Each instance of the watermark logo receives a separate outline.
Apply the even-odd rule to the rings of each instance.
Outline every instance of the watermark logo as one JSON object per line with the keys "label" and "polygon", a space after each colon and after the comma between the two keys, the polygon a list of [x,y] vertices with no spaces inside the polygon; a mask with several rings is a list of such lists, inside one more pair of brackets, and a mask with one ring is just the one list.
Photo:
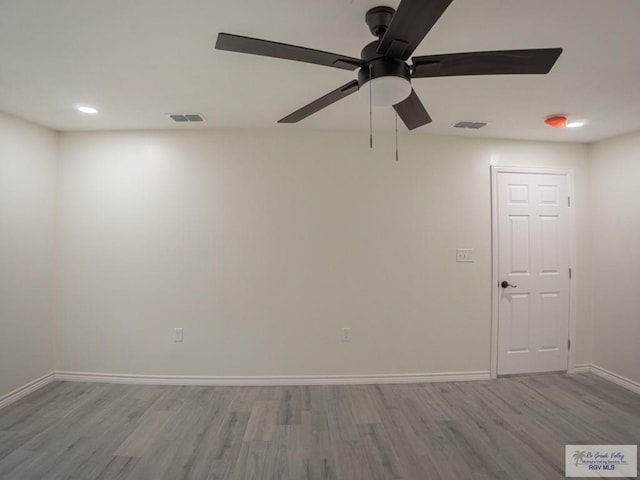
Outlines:
{"label": "watermark logo", "polygon": [[565,473],[566,477],[626,477],[637,478],[637,445],[565,445]]}

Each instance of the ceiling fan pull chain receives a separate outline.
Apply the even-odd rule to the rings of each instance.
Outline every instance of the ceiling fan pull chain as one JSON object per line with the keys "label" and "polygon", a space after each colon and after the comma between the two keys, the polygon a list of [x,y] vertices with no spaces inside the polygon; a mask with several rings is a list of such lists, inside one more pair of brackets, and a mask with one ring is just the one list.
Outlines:
{"label": "ceiling fan pull chain", "polygon": [[398,115],[396,111],[395,120],[395,133],[396,151],[395,150],[396,157],[396,163],[399,159],[398,146]]}
{"label": "ceiling fan pull chain", "polygon": [[372,123],[372,92],[373,68],[372,64],[369,64],[369,90],[370,122],[370,149],[374,148],[373,147]]}

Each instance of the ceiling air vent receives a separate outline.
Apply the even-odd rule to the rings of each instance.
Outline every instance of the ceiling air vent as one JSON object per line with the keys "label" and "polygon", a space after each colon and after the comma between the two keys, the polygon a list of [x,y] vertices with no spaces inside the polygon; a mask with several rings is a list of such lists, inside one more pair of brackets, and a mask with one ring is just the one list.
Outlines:
{"label": "ceiling air vent", "polygon": [[456,123],[452,126],[455,128],[479,129],[484,127],[487,126],[488,122],[475,122],[465,121],[461,121]]}
{"label": "ceiling air vent", "polygon": [[172,120],[179,123],[188,122],[202,122],[206,119],[200,114],[167,114]]}

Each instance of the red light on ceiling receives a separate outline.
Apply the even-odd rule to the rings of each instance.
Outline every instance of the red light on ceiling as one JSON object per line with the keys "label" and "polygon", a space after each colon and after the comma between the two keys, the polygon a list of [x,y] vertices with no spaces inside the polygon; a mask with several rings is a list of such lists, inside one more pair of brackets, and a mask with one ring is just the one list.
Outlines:
{"label": "red light on ceiling", "polygon": [[546,124],[554,128],[565,128],[567,125],[567,120],[568,120],[566,115],[552,115],[554,116],[547,117],[544,121]]}

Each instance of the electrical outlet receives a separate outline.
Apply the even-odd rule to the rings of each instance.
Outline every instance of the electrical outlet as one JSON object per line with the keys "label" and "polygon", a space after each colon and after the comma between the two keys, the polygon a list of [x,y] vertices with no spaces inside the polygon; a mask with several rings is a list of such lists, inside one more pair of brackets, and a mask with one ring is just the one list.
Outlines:
{"label": "electrical outlet", "polygon": [[456,248],[456,263],[474,263],[474,252],[472,248]]}
{"label": "electrical outlet", "polygon": [[342,342],[351,342],[351,328],[343,328],[342,331]]}
{"label": "electrical outlet", "polygon": [[175,328],[174,331],[174,342],[183,342],[183,329],[181,328]]}

